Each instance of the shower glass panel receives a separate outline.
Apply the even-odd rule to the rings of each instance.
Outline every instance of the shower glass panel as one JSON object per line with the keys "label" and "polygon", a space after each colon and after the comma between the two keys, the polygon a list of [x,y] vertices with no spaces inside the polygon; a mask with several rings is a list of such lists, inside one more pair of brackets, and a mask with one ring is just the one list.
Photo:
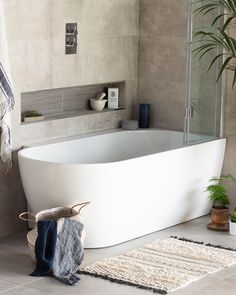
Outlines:
{"label": "shower glass panel", "polygon": [[216,55],[220,53],[218,49],[212,51],[199,60],[199,56],[194,56],[193,51],[200,43],[195,43],[196,38],[195,33],[200,30],[215,32],[216,29],[209,27],[214,16],[218,14],[218,11],[211,12],[211,14],[203,16],[194,12],[204,1],[193,4],[193,0],[188,0],[189,10],[189,39],[188,54],[187,71],[188,75],[187,79],[186,104],[185,131],[185,145],[212,140],[220,136],[221,118],[222,78],[216,83],[219,67],[220,60],[212,66],[212,68],[208,71],[210,63]]}

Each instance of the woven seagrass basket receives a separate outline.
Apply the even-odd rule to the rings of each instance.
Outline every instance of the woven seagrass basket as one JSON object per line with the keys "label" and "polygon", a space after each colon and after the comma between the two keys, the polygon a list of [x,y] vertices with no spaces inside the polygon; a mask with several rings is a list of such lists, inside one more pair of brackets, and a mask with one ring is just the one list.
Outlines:
{"label": "woven seagrass basket", "polygon": [[[86,202],[78,204],[77,204],[71,207],[58,207],[50,209],[43,210],[39,212],[35,215],[30,212],[24,212],[19,215],[19,218],[24,221],[31,222],[32,222],[36,225],[38,221],[52,219],[67,218],[80,219],[80,213],[81,209],[88,205],[91,202]],[[36,262],[35,255],[35,244],[38,234],[37,230],[37,226],[35,226],[35,228],[31,230],[27,233],[27,239],[30,257]],[[84,244],[84,240],[86,235],[85,229],[84,228],[82,234],[81,239],[82,245]],[[79,207],[78,211],[76,208]]]}

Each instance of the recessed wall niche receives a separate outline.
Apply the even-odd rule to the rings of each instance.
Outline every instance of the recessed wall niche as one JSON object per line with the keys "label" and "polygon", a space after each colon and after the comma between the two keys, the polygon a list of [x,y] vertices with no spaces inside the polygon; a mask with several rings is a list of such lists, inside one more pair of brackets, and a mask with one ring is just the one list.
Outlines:
{"label": "recessed wall niche", "polygon": [[[85,115],[98,113],[90,108],[89,99],[95,98],[97,94],[102,92],[106,92],[109,87],[119,88],[119,109],[124,109],[126,104],[126,81],[118,81],[116,82],[112,82],[97,84],[87,85],[83,85],[72,87],[52,89],[43,90],[32,92],[27,92],[21,93],[21,122],[24,124],[29,124],[25,122],[23,116],[25,112],[30,110],[34,110],[40,113],[44,116],[43,120],[54,120],[59,118]],[[107,111],[116,111],[111,109],[107,109],[107,104],[105,108],[102,112]]]}

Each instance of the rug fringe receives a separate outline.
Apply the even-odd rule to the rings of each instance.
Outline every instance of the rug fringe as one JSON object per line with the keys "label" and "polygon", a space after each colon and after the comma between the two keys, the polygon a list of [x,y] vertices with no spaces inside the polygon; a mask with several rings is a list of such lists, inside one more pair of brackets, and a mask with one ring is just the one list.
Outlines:
{"label": "rug fringe", "polygon": [[161,289],[157,289],[149,287],[144,286],[137,284],[125,281],[113,278],[111,278],[105,275],[100,275],[95,273],[91,273],[87,271],[78,271],[79,274],[89,275],[95,277],[101,278],[109,281],[114,282],[125,285],[133,286],[138,288],[141,289],[149,290],[155,292],[153,293],[163,294],[167,294],[167,291]]}
{"label": "rug fringe", "polygon": [[187,242],[189,242],[197,244],[204,245],[210,247],[217,248],[225,250],[234,251],[236,251],[236,249],[235,248],[225,247],[221,245],[215,245],[210,243],[206,243],[199,241],[189,239],[182,237],[184,238],[180,238],[176,236],[172,236],[169,238],[171,238]]}

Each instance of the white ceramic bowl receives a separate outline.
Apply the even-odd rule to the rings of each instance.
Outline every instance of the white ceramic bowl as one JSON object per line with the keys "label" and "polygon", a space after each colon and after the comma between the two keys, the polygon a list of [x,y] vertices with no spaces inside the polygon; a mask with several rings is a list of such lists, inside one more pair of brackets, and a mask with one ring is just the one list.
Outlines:
{"label": "white ceramic bowl", "polygon": [[98,111],[102,111],[104,108],[107,101],[108,100],[102,100],[90,99],[90,105],[93,110]]}

